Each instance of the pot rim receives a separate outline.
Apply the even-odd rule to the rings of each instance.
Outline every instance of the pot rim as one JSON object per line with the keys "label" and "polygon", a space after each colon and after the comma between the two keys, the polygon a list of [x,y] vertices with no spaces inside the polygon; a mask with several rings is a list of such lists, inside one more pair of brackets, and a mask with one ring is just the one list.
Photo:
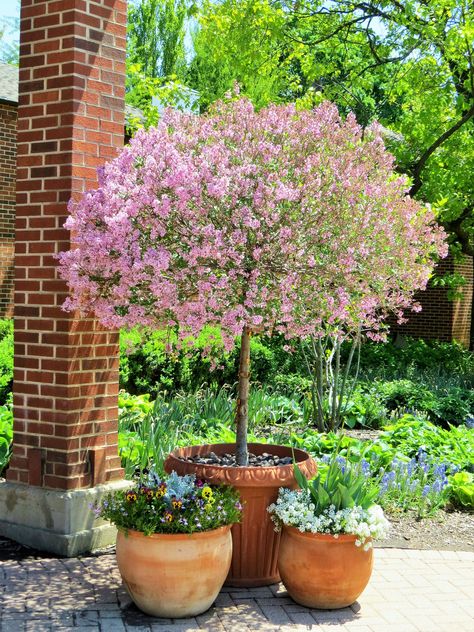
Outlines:
{"label": "pot rim", "polygon": [[[290,526],[283,523],[283,529],[288,531],[291,535],[295,535],[299,537],[311,539],[316,539],[335,544],[339,542],[355,542],[356,539],[360,539],[357,535],[353,534],[337,534],[336,538],[334,534],[306,532],[302,532],[296,527]],[[371,536],[364,541],[372,541]]]}
{"label": "pot rim", "polygon": [[[237,443],[220,443],[218,444],[202,444],[175,449],[168,455],[167,460],[174,459],[187,463],[180,458],[188,451],[199,450],[204,454],[207,449],[213,451],[221,449],[230,452],[233,450],[228,447],[235,447]],[[266,471],[277,468],[279,471],[289,469],[293,470],[293,463],[283,465],[261,466],[255,466],[251,465],[245,466],[225,466],[217,464],[206,464],[196,463],[195,465],[205,468],[208,467],[221,471],[238,470],[243,472],[256,470],[261,471]],[[311,455],[303,450],[296,448],[291,449],[290,447],[286,446],[270,444],[252,443],[248,443],[248,448],[250,452],[253,448],[262,448],[270,453],[272,448],[276,448],[288,450],[290,457],[294,452],[296,459],[296,463],[301,464],[312,461]]]}
{"label": "pot rim", "polygon": [[155,540],[160,539],[179,540],[183,540],[197,537],[203,539],[209,538],[219,533],[223,533],[230,530],[233,524],[228,524],[210,530],[202,531],[198,531],[191,533],[154,533],[147,535],[140,531],[132,529],[128,529],[121,527],[116,527],[118,532],[126,537],[141,538],[149,538]]}

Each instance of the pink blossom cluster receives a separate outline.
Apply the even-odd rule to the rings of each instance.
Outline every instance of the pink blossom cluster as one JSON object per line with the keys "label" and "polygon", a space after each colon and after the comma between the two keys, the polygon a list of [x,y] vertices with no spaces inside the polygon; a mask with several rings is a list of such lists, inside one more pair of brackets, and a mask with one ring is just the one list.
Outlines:
{"label": "pink blossom cluster", "polygon": [[311,111],[298,111],[292,106],[271,106],[256,113],[250,101],[242,99],[217,103],[205,116],[167,111],[156,128],[139,131],[121,154],[100,172],[99,189],[87,192],[78,203],[72,203],[66,226],[74,233],[75,247],[60,254],[60,270],[72,293],[64,308],[94,313],[103,324],[112,328],[139,325],[159,327],[178,326],[182,337],[198,334],[205,324],[220,326],[227,349],[245,326],[263,332],[279,331],[290,338],[320,334],[327,325],[349,331],[361,328],[376,335],[386,315],[395,312],[399,318],[413,303],[413,292],[425,287],[433,269],[433,256],[447,254],[443,231],[435,225],[431,210],[407,196],[407,180],[393,171],[393,157],[385,150],[378,125],[363,130],[352,115],[342,120],[335,106],[327,102]]}

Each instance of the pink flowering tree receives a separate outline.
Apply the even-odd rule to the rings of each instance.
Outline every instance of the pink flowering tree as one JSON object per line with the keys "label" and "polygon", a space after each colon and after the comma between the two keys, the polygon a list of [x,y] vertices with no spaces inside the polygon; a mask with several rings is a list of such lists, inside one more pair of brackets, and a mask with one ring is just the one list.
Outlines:
{"label": "pink flowering tree", "polygon": [[64,308],[94,313],[104,325],[113,328],[136,326],[178,327],[180,340],[197,335],[205,325],[219,326],[226,349],[241,341],[236,417],[238,464],[247,464],[247,431],[251,334],[280,332],[288,339],[322,336],[328,326],[349,332],[365,330],[377,336],[386,314],[395,312],[398,316],[413,303],[413,292],[425,287],[432,271],[432,258],[445,252],[443,232],[434,225],[431,211],[407,196],[407,180],[393,172],[393,157],[385,151],[378,126],[363,130],[352,115],[342,121],[335,106],[327,102],[312,111],[296,111],[293,106],[271,106],[256,113],[248,99],[219,102],[204,116],[168,111],[155,128],[139,131],[121,154],[100,172],[99,189],[87,192],[79,203],[72,204],[67,226],[74,233],[75,247],[60,255],[61,274],[69,283],[71,294]]}

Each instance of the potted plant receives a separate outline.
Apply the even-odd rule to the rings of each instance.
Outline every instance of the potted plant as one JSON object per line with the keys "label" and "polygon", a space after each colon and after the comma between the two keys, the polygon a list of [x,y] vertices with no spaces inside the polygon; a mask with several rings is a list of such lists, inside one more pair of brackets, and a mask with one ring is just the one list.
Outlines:
{"label": "potted plant", "polygon": [[107,496],[95,510],[96,515],[115,524],[118,530],[116,548],[117,563],[125,586],[136,605],[144,612],[153,616],[178,618],[195,616],[207,610],[217,597],[229,570],[232,554],[231,525],[240,520],[241,508],[238,492],[228,486],[210,486],[192,476],[179,476],[175,473],[161,479],[151,472],[132,487]]}
{"label": "potted plant", "polygon": [[326,469],[322,467],[316,478],[309,482],[295,470],[300,490],[280,489],[277,501],[268,508],[278,529],[284,529],[279,551],[278,567],[284,584],[293,600],[307,607],[326,609],[343,608],[353,603],[363,591],[371,576],[373,565],[373,554],[372,539],[385,537],[390,526],[381,508],[374,502],[379,489],[367,479],[359,464],[346,463],[341,466],[336,455],[336,450]]}
{"label": "potted plant", "polygon": [[[104,325],[113,328],[136,326],[170,328],[183,347],[207,325],[219,328],[225,350],[241,344],[236,403],[236,445],[198,447],[175,453],[166,468],[236,485],[245,499],[245,513],[240,530],[234,530],[234,557],[229,583],[236,585],[265,585],[279,580],[276,565],[279,535],[274,533],[265,507],[275,500],[280,486],[296,486],[288,448],[247,444],[251,336],[277,332],[289,340],[323,335],[326,324],[344,331],[370,330],[377,335],[386,314],[410,306],[413,292],[425,286],[433,267],[431,256],[443,251],[443,235],[429,210],[406,195],[407,181],[393,172],[393,158],[385,151],[378,126],[363,130],[352,115],[343,122],[335,106],[326,102],[312,111],[297,111],[294,106],[271,106],[256,112],[248,99],[219,101],[201,116],[167,110],[155,128],[139,131],[119,156],[99,172],[99,189],[87,192],[79,202],[72,204],[66,225],[74,234],[74,248],[60,255],[61,273],[72,290],[64,308],[94,313]],[[296,455],[301,471],[310,478],[316,466],[307,454],[298,451]],[[222,461],[222,453],[234,453],[233,467]],[[259,462],[249,463],[249,448]]]}

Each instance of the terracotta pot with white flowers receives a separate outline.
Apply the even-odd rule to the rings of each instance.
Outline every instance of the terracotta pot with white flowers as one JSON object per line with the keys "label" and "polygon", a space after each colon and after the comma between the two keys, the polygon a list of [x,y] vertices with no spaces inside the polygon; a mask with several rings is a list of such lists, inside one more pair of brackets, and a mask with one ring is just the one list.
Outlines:
{"label": "terracotta pot with white flowers", "polygon": [[327,466],[322,466],[316,478],[309,482],[294,471],[301,489],[295,490],[281,489],[277,501],[268,508],[278,529],[283,531],[279,554],[278,565],[282,580],[290,596],[299,604],[313,608],[330,609],[342,608],[351,605],[364,590],[369,581],[373,566],[373,539],[382,538],[387,534],[389,524],[380,507],[373,502],[379,491],[367,478],[358,464],[341,465],[335,454]]}

